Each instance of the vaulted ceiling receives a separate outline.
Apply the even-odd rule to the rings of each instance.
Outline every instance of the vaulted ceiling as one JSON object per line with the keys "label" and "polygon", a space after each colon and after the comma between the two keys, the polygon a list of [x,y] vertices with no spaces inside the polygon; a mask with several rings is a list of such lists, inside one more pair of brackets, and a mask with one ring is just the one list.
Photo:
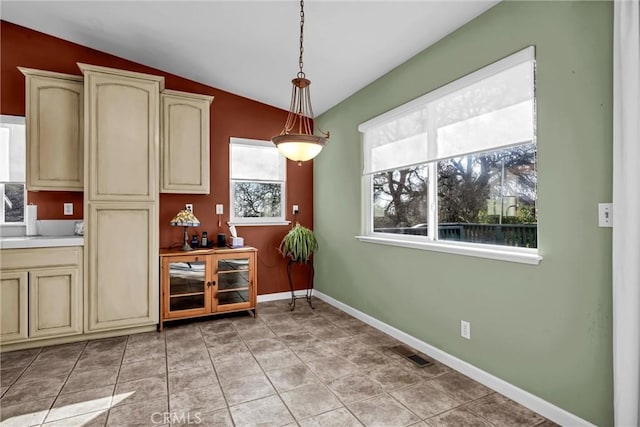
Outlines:
{"label": "vaulted ceiling", "polygon": [[[299,2],[293,1],[2,1],[1,19],[191,79],[227,91],[285,109],[289,103],[291,80],[298,72],[299,28]],[[322,113],[496,4],[500,0],[382,1],[339,1],[307,0],[305,4],[304,55],[304,71],[312,83],[312,96],[315,114]]]}

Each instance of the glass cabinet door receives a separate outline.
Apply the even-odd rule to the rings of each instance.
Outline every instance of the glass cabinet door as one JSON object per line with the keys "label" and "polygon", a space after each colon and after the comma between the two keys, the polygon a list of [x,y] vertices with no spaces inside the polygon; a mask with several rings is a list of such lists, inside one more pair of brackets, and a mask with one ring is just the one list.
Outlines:
{"label": "glass cabinet door", "polygon": [[183,257],[169,258],[165,262],[166,275],[168,272],[168,281],[165,298],[165,302],[168,313],[168,317],[176,317],[201,314],[208,312],[210,308],[207,289],[211,282],[208,281],[207,266],[207,257]]}
{"label": "glass cabinet door", "polygon": [[240,257],[232,257],[218,258],[217,263],[217,279],[216,306],[216,310],[221,311],[238,309],[244,307],[249,307],[251,303],[251,292],[253,268],[253,257],[243,255]]}

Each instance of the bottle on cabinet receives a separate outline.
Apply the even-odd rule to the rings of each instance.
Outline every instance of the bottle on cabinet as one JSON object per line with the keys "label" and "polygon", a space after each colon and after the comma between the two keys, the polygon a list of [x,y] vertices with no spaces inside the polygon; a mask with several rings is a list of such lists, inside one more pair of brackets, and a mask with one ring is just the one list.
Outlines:
{"label": "bottle on cabinet", "polygon": [[208,245],[208,235],[206,231],[203,231],[202,234],[201,243],[201,247],[202,247],[206,248]]}

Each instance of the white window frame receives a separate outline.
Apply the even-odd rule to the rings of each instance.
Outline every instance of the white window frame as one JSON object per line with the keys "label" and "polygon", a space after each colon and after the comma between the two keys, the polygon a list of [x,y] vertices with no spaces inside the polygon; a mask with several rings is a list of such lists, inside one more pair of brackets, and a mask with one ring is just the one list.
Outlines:
{"label": "white window frame", "polygon": [[[437,164],[439,160],[427,162],[429,200],[428,213],[428,231],[427,236],[410,235],[378,232],[374,232],[373,207],[373,176],[370,172],[362,174],[362,234],[354,237],[363,242],[426,250],[507,261],[537,265],[543,260],[538,248],[527,248],[467,242],[446,241],[437,239],[438,208],[437,187]],[[368,130],[384,124],[419,108],[448,94],[480,81],[529,60],[535,60],[535,48],[531,46],[413,100],[361,124],[358,129],[362,134]],[[430,148],[435,142],[435,138],[428,138]],[[534,115],[535,113],[535,95],[534,97]]]}
{"label": "white window frame", "polygon": [[[25,146],[24,158],[25,164],[25,181],[14,181],[0,182],[0,231],[5,228],[25,227],[25,221],[19,222],[4,222],[5,216],[5,206],[4,197],[5,195],[4,190],[5,184],[23,184],[24,191],[23,198],[23,211],[25,216],[26,214],[27,197],[26,178],[26,143]],[[0,115],[0,123],[14,124],[19,125],[26,126],[26,121],[24,116]]]}
{"label": "white window frame", "polygon": [[[273,143],[269,141],[232,137],[230,139],[229,162],[229,181],[230,201],[229,205],[230,213],[230,219],[227,225],[242,226],[258,226],[281,225],[287,225],[291,222],[286,220],[286,192],[287,188],[286,184],[287,180],[286,175],[286,159],[282,162],[283,174],[284,179],[282,181],[272,180],[246,180],[232,179],[233,173],[232,169],[231,144],[240,144],[277,149]],[[275,183],[281,185],[281,194],[280,209],[281,215],[278,217],[238,217],[235,215],[234,198],[234,183],[237,182]]]}

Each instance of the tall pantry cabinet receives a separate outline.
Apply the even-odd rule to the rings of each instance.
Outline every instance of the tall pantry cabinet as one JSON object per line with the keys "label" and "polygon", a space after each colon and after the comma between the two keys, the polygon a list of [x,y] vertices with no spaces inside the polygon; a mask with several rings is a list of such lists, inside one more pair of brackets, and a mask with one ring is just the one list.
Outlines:
{"label": "tall pantry cabinet", "polygon": [[85,281],[86,285],[85,304],[85,332],[95,332],[158,324],[158,270],[157,266],[159,215],[159,107],[160,93],[164,88],[164,78],[156,76],[84,64],[78,64],[84,75],[85,125]]}

